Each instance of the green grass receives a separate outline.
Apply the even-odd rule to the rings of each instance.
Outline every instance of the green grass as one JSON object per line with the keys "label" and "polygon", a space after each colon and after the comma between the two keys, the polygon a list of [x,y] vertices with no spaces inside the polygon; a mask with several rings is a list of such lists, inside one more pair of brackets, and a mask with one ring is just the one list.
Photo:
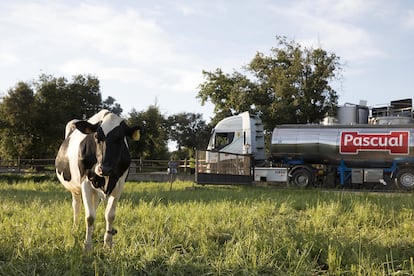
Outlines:
{"label": "green grass", "polygon": [[72,230],[71,194],[55,182],[38,183],[28,181],[15,184],[0,183],[0,275],[242,275],[313,275],[317,274],[340,275],[409,275],[414,273],[414,194],[378,194],[307,190],[278,189],[251,187],[197,186],[193,190],[191,182],[175,182],[171,192],[169,183],[127,183],[118,208],[115,226],[118,230],[112,250],[103,247],[103,236],[105,229],[102,204],[98,210],[94,239],[94,249],[89,253],[83,253],[84,221],[77,230]]}

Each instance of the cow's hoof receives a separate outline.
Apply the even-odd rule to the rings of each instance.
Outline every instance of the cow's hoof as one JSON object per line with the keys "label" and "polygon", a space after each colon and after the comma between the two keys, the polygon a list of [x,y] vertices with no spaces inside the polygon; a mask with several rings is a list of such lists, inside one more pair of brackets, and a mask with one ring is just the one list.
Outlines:
{"label": "cow's hoof", "polygon": [[114,228],[113,229],[109,231],[109,230],[105,233],[112,235],[116,235],[118,231]]}

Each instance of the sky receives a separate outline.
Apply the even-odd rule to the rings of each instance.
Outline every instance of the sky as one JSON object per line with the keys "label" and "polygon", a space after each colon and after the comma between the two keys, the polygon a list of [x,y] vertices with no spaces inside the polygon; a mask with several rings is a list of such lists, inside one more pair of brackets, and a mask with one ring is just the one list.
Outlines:
{"label": "sky", "polygon": [[121,0],[117,1],[103,0],[74,1],[70,0],[1,0],[0,6],[0,96],[4,95],[20,81],[31,82],[43,74],[70,79],[76,74],[90,74],[99,78],[103,99],[112,96],[122,106],[125,116],[133,109],[144,112],[150,105],[157,105],[164,116],[184,112],[201,113],[207,122],[213,114],[213,105],[209,103],[203,106],[196,97],[199,85],[204,81],[202,71],[213,71],[220,67],[224,73],[243,72],[243,67],[249,63],[257,52],[270,56],[270,50],[276,46],[276,36],[284,36],[306,47],[323,49],[338,56],[343,67],[341,80],[331,83],[339,96],[339,104],[351,103],[359,104],[360,100],[367,101],[368,106],[384,106],[394,100],[413,98],[414,92],[414,2],[410,0],[257,0],[253,1],[243,0]]}

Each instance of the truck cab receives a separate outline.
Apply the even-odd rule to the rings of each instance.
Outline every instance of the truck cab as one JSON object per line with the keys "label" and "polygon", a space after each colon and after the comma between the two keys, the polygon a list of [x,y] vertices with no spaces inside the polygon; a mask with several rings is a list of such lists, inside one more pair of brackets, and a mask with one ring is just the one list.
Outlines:
{"label": "truck cab", "polygon": [[251,154],[257,160],[265,160],[264,140],[263,125],[261,119],[257,116],[251,116],[248,112],[244,112],[234,116],[228,117],[220,121],[212,131],[207,150],[225,152],[237,154]]}

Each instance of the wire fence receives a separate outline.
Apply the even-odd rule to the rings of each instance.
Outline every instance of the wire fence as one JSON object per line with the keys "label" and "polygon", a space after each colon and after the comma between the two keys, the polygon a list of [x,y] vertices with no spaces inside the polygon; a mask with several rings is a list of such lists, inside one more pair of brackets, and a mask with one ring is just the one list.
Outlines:
{"label": "wire fence", "polygon": [[196,165],[195,182],[199,184],[251,184],[253,180],[253,164],[251,155],[234,154],[228,153],[210,151],[198,150],[196,156]]}

